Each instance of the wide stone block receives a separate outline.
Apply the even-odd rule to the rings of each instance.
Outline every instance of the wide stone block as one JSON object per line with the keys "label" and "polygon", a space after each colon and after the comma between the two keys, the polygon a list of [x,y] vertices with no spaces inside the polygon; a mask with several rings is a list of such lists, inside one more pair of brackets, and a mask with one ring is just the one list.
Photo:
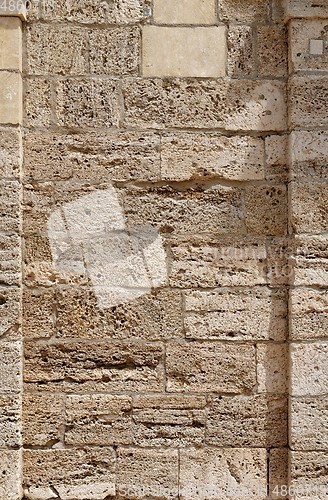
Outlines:
{"label": "wide stone block", "polygon": [[9,336],[17,336],[18,328],[21,322],[21,313],[20,309],[21,303],[20,291],[18,288],[10,287],[0,287],[0,337],[6,333],[7,338]]}
{"label": "wide stone block", "polygon": [[220,20],[224,21],[228,21],[234,23],[250,23],[254,22],[259,21],[263,22],[268,21],[270,13],[270,4],[269,0],[244,0],[241,2],[237,2],[234,0],[220,0],[219,6],[220,6],[219,14]]}
{"label": "wide stone block", "polygon": [[255,75],[256,71],[255,58],[255,43],[252,26],[246,25],[230,25],[228,30],[227,39],[227,59],[228,75],[233,78],[249,76]]}
{"label": "wide stone block", "polygon": [[18,450],[0,450],[0,475],[2,479],[0,483],[0,498],[8,500],[17,500],[18,498],[22,498],[21,483],[21,452]]}
{"label": "wide stone block", "polygon": [[226,45],[225,26],[211,27],[172,27],[144,26],[142,34],[142,72],[144,77],[212,77],[212,78],[225,76],[226,70]]}
{"label": "wide stone block", "polygon": [[0,128],[0,174],[2,178],[18,178],[21,172],[22,156],[22,152],[21,135],[18,129],[10,128]]}
{"label": "wide stone block", "polygon": [[223,447],[252,447],[256,448],[279,447],[287,445],[287,398],[261,395],[244,395],[242,396],[221,396],[213,399],[210,405],[208,421],[206,442],[211,445]]}
{"label": "wide stone block", "polygon": [[27,127],[49,127],[52,120],[52,106],[51,102],[52,94],[51,86],[48,80],[36,78],[24,78],[24,85],[25,86],[24,93],[25,97],[24,104],[24,125]]}
{"label": "wide stone block", "polygon": [[316,0],[315,2],[312,0],[287,0],[285,7],[285,15],[287,19],[292,17],[299,18],[318,18],[328,18],[328,5],[326,4],[326,0]]}
{"label": "wide stone block", "polygon": [[288,387],[287,383],[288,379],[288,348],[287,344],[262,343],[257,345],[257,369],[258,391],[260,393],[267,393],[282,394],[287,393]]}
{"label": "wide stone block", "polygon": [[[21,444],[21,434],[20,430],[21,418],[20,412],[21,408],[21,404],[20,399],[16,396],[0,396],[0,413],[1,417],[0,424],[0,448],[9,447],[19,447]],[[0,495],[1,493],[1,482],[0,484]],[[0,456],[1,458],[1,451]],[[1,465],[0,468],[1,471]]]}
{"label": "wide stone block", "polygon": [[313,285],[321,287],[326,287],[328,282],[328,261],[327,238],[325,235],[305,235],[296,237],[291,247],[293,254],[294,285],[299,286],[306,286]]}
{"label": "wide stone block", "polygon": [[328,124],[328,78],[323,76],[293,76],[290,82],[290,126],[294,128],[299,127],[309,128],[314,127],[326,127]]}
{"label": "wide stone block", "polygon": [[241,393],[252,390],[256,382],[255,365],[255,351],[253,346],[249,345],[235,345],[195,342],[191,343],[183,342],[172,342],[167,346],[166,361],[166,370],[168,379],[167,384],[167,390],[170,392],[195,392],[199,391],[203,392],[226,393]]}
{"label": "wide stone block", "polygon": [[51,447],[55,445],[62,444],[65,424],[65,403],[64,398],[61,394],[39,393],[34,392],[29,394],[25,392],[23,396],[22,411],[22,424],[23,441],[25,446],[46,446]]}
{"label": "wide stone block", "polygon": [[327,393],[328,375],[327,355],[328,351],[328,344],[324,342],[317,342],[309,344],[303,343],[297,343],[295,342],[291,344],[291,368],[291,391],[294,396],[314,395],[323,395]]}
{"label": "wide stone block", "polygon": [[0,344],[0,393],[20,393],[22,383],[21,370],[22,348],[21,341],[12,342],[2,341]]}
{"label": "wide stone block", "polygon": [[327,475],[328,459],[327,452],[311,451],[312,452],[292,451],[290,453],[290,485],[293,490],[297,492],[297,496],[294,498],[301,498],[304,500],[324,500],[327,495],[327,489],[328,473]]}
{"label": "wide stone block", "polygon": [[178,3],[174,0],[155,0],[153,6],[153,18],[155,23],[160,24],[167,24],[171,25],[180,24],[216,24],[216,7],[215,0],[180,0]]}
{"label": "wide stone block", "polygon": [[317,398],[292,398],[291,403],[290,417],[291,427],[290,433],[291,441],[290,445],[293,450],[318,450],[328,450],[328,396]]}
{"label": "wide stone block", "polygon": [[22,83],[21,74],[7,71],[0,71],[0,124],[11,124],[16,125],[21,123],[22,119]]}
{"label": "wide stone block", "polygon": [[287,190],[285,185],[281,184],[276,186],[269,185],[265,186],[246,186],[245,193],[246,227],[247,231],[252,234],[283,235],[287,233]]}
{"label": "wide stone block", "polygon": [[291,314],[290,335],[292,339],[306,340],[311,339],[328,337],[328,291],[304,288],[297,288],[290,291],[290,306],[289,306]]}
{"label": "wide stone block", "polygon": [[196,339],[221,340],[284,340],[286,336],[287,324],[287,308],[285,291],[271,289],[264,287],[252,287],[254,288],[230,289],[221,289],[210,291],[188,291],[184,293],[184,299],[186,312],[185,319],[186,338]]}
{"label": "wide stone block", "polygon": [[307,183],[293,182],[290,187],[291,191],[291,223],[295,233],[322,233],[326,232],[328,223],[328,209],[327,205],[328,193],[328,184],[316,183]]}
{"label": "wide stone block", "polygon": [[280,131],[286,128],[285,86],[282,82],[243,80],[232,80],[156,79],[126,79],[123,83],[123,91],[125,107],[125,126],[153,128],[158,129],[176,127],[199,128],[211,129],[215,128],[236,131],[271,131],[275,130]]}
{"label": "wide stone block", "polygon": [[181,450],[180,455],[180,468],[179,481],[181,498],[185,500],[193,498],[204,500],[211,498],[219,498],[223,500],[227,500],[233,498],[246,498],[250,497],[259,498],[265,498],[266,492],[266,477],[267,471],[265,450],[257,450],[213,448],[204,448],[206,449]]}
{"label": "wide stone block", "polygon": [[291,133],[291,140],[290,144],[292,165],[291,170],[291,174],[293,178],[301,180],[305,179],[312,180],[326,180],[327,149],[328,147],[328,133],[325,131],[295,131]]}
{"label": "wide stone block", "polygon": [[[0,17],[0,69],[21,71],[22,67],[22,24],[20,19],[16,17]],[[0,16],[1,14],[1,6],[0,8]]]}
{"label": "wide stone block", "polygon": [[258,59],[258,76],[267,78],[269,77],[276,78],[278,77],[283,78],[287,76],[288,64],[288,55],[287,32],[285,27],[277,26],[265,26],[257,28]]}
{"label": "wide stone block", "polygon": [[[291,25],[291,60],[293,71],[327,71],[328,56],[327,43],[327,36],[325,28],[327,24],[327,20],[300,20],[292,20]],[[322,43],[322,53],[321,51],[313,53],[311,46],[311,41],[318,41],[320,46]]]}

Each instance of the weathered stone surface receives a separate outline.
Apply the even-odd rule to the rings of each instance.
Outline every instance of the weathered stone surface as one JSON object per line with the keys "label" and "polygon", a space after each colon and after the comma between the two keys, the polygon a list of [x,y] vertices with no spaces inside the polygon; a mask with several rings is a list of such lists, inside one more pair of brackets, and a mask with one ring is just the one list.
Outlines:
{"label": "weathered stone surface", "polygon": [[178,451],[165,449],[161,450],[154,450],[150,449],[144,450],[132,448],[119,448],[117,462],[117,492],[119,496],[128,499],[139,499],[148,496],[152,498],[178,498]]}
{"label": "weathered stone surface", "polygon": [[224,21],[245,23],[250,22],[259,21],[264,22],[269,19],[270,8],[268,0],[244,0],[241,2],[233,0],[221,0],[219,13],[220,19]]}
{"label": "weathered stone surface", "polygon": [[21,281],[21,244],[20,239],[18,235],[6,235],[0,234],[0,280],[1,284],[10,285],[19,285]]}
{"label": "weathered stone surface", "polygon": [[24,235],[26,236],[30,235],[47,236],[47,222],[48,220],[54,205],[54,191],[53,186],[50,182],[40,184],[36,183],[24,185],[23,198],[23,225]]}
{"label": "weathered stone surface", "polygon": [[127,396],[114,396],[102,394],[96,395],[82,395],[78,396],[74,395],[67,396],[65,407],[66,411],[66,421],[65,444],[81,446],[88,445],[124,445],[131,444],[133,435],[131,409],[132,409],[131,398]]}
{"label": "weathered stone surface", "polygon": [[14,180],[0,180],[0,210],[1,214],[0,225],[0,230],[2,233],[6,233],[18,232],[20,228],[20,185],[18,181]]}
{"label": "weathered stone surface", "polygon": [[287,445],[287,398],[261,395],[244,396],[221,396],[213,399],[209,410],[207,435],[206,442],[212,445],[234,447],[278,447]]}
{"label": "weathered stone surface", "polygon": [[317,180],[326,178],[327,149],[328,147],[328,133],[325,131],[295,131],[291,133],[291,142],[290,144],[292,156],[292,162],[291,175],[295,178]]}
{"label": "weathered stone surface", "polygon": [[328,81],[327,77],[319,76],[295,76],[291,78],[290,85],[290,126],[295,128],[298,127],[324,127],[328,125]]}
{"label": "weathered stone surface", "polygon": [[[20,417],[21,403],[19,398],[10,396],[0,396],[0,413],[1,417],[0,422],[0,447],[17,447],[21,444],[20,421]],[[0,495],[1,493],[1,482],[0,484]],[[0,456],[1,458],[1,451]],[[1,471],[1,465],[0,468]]]}
{"label": "weathered stone surface", "polygon": [[136,396],[134,399],[133,419],[135,423],[134,434],[134,444],[141,446],[167,446],[184,447],[192,445],[199,445],[203,444],[205,436],[206,412],[206,399],[200,396],[162,395],[152,396]]}
{"label": "weathered stone surface", "polygon": [[21,75],[18,73],[7,71],[0,71],[0,124],[10,124],[17,125],[21,123],[22,119],[22,82]]}
{"label": "weathered stone surface", "polygon": [[226,31],[224,26],[202,27],[178,27],[144,26],[142,34],[142,73],[144,77],[221,77],[225,76],[226,70]]}
{"label": "weathered stone surface", "polygon": [[96,74],[107,74],[120,76],[130,74],[137,74],[140,62],[140,33],[139,28],[135,27],[123,28],[100,30],[94,30],[89,32],[90,55],[90,72]]}
{"label": "weathered stone surface", "polygon": [[20,391],[21,385],[21,365],[22,349],[21,342],[18,341],[14,342],[8,342],[2,341],[0,344],[0,393],[7,393],[5,392],[17,393]]}
{"label": "weathered stone surface", "polygon": [[[328,55],[327,47],[328,39],[327,20],[293,20],[291,23],[291,45],[291,63],[294,71],[327,71]],[[322,55],[318,54],[311,54],[310,47],[310,40],[322,40],[323,44],[323,51]]]}
{"label": "weathered stone surface", "polygon": [[255,67],[254,44],[253,31],[251,26],[233,26],[229,26],[227,42],[228,54],[227,52],[228,75],[232,77],[250,76],[255,73]]}
{"label": "weathered stone surface", "polygon": [[328,335],[328,291],[324,290],[320,291],[321,290],[302,288],[297,288],[290,291],[290,311],[291,315],[290,332],[291,339],[298,339],[302,340],[327,337]]}
{"label": "weathered stone surface", "polygon": [[288,62],[288,56],[287,33],[285,27],[277,26],[262,26],[257,29],[258,59],[258,73],[260,77],[282,78],[287,76]]}
{"label": "weathered stone surface", "polygon": [[295,17],[299,18],[308,17],[317,17],[328,18],[328,7],[325,0],[316,0],[315,2],[312,0],[287,0],[285,10],[286,17]]}
{"label": "weathered stone surface", "polygon": [[24,78],[24,97],[25,97],[23,106],[25,115],[24,116],[24,125],[28,127],[49,127],[51,122],[52,113],[51,106],[51,88],[49,80],[34,78]]}
{"label": "weathered stone surface", "polygon": [[185,500],[193,498],[204,500],[211,498],[219,498],[223,500],[227,500],[233,498],[244,498],[251,497],[262,498],[266,491],[266,454],[265,450],[257,450],[213,448],[207,449],[207,448],[199,450],[181,450],[180,455],[180,484],[181,498]]}
{"label": "weathered stone surface", "polygon": [[262,343],[257,345],[257,369],[258,391],[260,393],[269,393],[282,394],[287,393],[288,361],[288,348],[287,344]]}
{"label": "weathered stone surface", "polygon": [[59,394],[41,393],[32,392],[23,394],[23,403],[22,407],[23,441],[25,446],[54,446],[64,439],[63,438],[65,419],[65,405],[63,396]]}
{"label": "weathered stone surface", "polygon": [[84,127],[88,128],[99,127],[109,127],[113,125],[118,125],[120,117],[119,92],[117,81],[101,78],[97,79],[80,79],[60,80],[57,84],[56,92],[57,98],[56,113],[57,111],[57,123],[60,126],[73,127]]}
{"label": "weathered stone surface", "polygon": [[0,128],[0,174],[2,178],[19,177],[20,173],[22,157],[21,137],[20,133],[18,129],[8,128]]}
{"label": "weathered stone surface", "polygon": [[171,25],[180,24],[216,24],[216,9],[215,0],[180,0],[178,4],[175,0],[155,0],[153,6],[153,14],[154,22],[160,24],[173,24]]}
{"label": "weathered stone surface", "polygon": [[286,498],[285,494],[281,495],[281,491],[282,486],[288,485],[288,458],[289,450],[286,448],[274,448],[269,451],[269,489],[271,498],[275,499],[275,500],[279,499]]}
{"label": "weathered stone surface", "polygon": [[324,287],[326,287],[328,282],[328,260],[327,237],[324,235],[312,235],[310,236],[297,236],[295,239],[293,251],[294,259],[294,268],[295,278],[294,283],[296,286],[301,285],[314,285]]}
{"label": "weathered stone surface", "polygon": [[24,338],[47,338],[52,337],[55,333],[55,293],[53,289],[42,288],[36,289],[32,289],[25,288],[23,292],[23,324]]}
{"label": "weathered stone surface", "polygon": [[95,499],[104,499],[108,496],[115,496],[115,458],[112,448],[86,448],[82,449],[75,449],[73,454],[71,450],[60,449],[56,450],[25,450],[23,455],[24,487],[25,498],[32,500],[43,500],[51,498],[55,488],[62,500],[69,500],[73,498],[77,500],[82,500],[86,498]]}
{"label": "weathered stone surface", "polygon": [[309,344],[297,343],[295,342],[291,344],[291,368],[291,388],[292,394],[296,396],[311,395],[321,395],[327,393],[328,375],[327,357],[328,349],[328,344],[323,342],[317,342]]}
{"label": "weathered stone surface", "polygon": [[312,183],[307,183],[293,182],[291,185],[291,223],[295,233],[321,233],[326,232],[328,223],[328,209],[327,205],[328,193],[328,184]]}
{"label": "weathered stone surface", "polygon": [[291,411],[290,415],[291,427],[290,436],[291,434],[291,441],[290,445],[293,450],[328,450],[328,397],[306,398],[292,398],[291,403]]}
{"label": "weathered stone surface", "polygon": [[285,0],[272,0],[272,21],[276,23],[283,22],[285,15]]}
{"label": "weathered stone surface", "polygon": [[266,186],[250,186],[245,188],[246,228],[248,232],[257,234],[278,235],[286,234],[287,230],[287,191],[285,185],[280,185],[274,186],[268,185]]}
{"label": "weathered stone surface", "polygon": [[324,500],[327,495],[327,487],[328,473],[327,475],[328,459],[327,452],[320,452],[312,451],[310,452],[290,452],[290,474],[291,480],[290,487],[297,491],[297,498],[301,498],[305,500]]}
{"label": "weathered stone surface", "polygon": [[37,344],[31,341],[25,344],[25,381],[37,388],[48,390],[60,390],[70,392],[122,390],[126,391],[139,390],[159,391],[163,389],[163,371],[161,366],[163,354],[161,345],[155,344],[128,343],[109,341],[105,342],[81,343],[72,342],[51,344],[43,343]]}
{"label": "weathered stone surface", "polygon": [[272,181],[287,181],[289,172],[288,157],[289,135],[272,135],[266,137],[265,140],[266,166],[266,179]]}
{"label": "weathered stone surface", "polygon": [[22,66],[22,24],[20,18],[10,17],[1,17],[0,22],[0,68],[10,70],[21,70]]}
{"label": "weathered stone surface", "polygon": [[0,498],[8,500],[16,500],[22,496],[21,487],[20,460],[21,453],[17,450],[0,450],[0,474],[1,478],[0,487]]}
{"label": "weathered stone surface", "polygon": [[172,342],[167,347],[166,356],[166,370],[168,379],[167,386],[168,391],[173,392],[193,392],[197,391],[206,392],[220,392],[241,393],[252,389],[255,383],[255,356],[254,347],[249,345],[233,345],[195,342],[191,343],[184,342]]}
{"label": "weathered stone surface", "polygon": [[243,136],[227,137],[217,134],[188,133],[164,134],[161,139],[161,174],[163,179],[180,181],[201,178],[209,179],[217,177],[228,180],[246,181],[251,180],[261,180],[265,179],[264,162],[264,146],[263,139]]}
{"label": "weathered stone surface", "polygon": [[126,79],[123,83],[123,91],[125,107],[125,118],[124,122],[126,126],[155,128],[171,127],[218,128],[236,131],[259,130],[263,131],[282,130],[286,127],[285,104],[285,85],[280,82],[263,81],[259,82],[247,80],[185,80],[171,79],[167,80],[153,79]]}
{"label": "weathered stone surface", "polygon": [[185,328],[187,338],[196,339],[243,340],[284,340],[286,336],[287,320],[286,291],[270,289],[265,287],[252,287],[254,288],[230,289],[220,289],[207,292],[203,291],[188,291],[184,293],[185,308],[187,313],[185,317]]}
{"label": "weathered stone surface", "polygon": [[5,334],[10,335],[17,335],[17,331],[20,324],[20,292],[18,288],[10,287],[0,287],[0,337]]}

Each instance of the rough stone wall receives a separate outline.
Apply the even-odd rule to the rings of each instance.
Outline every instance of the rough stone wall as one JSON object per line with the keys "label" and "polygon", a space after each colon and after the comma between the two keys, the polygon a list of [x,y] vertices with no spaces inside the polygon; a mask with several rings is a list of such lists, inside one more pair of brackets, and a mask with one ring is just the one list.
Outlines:
{"label": "rough stone wall", "polygon": [[[105,2],[59,0],[53,3],[31,2],[23,35],[24,118],[21,132],[19,86],[17,81],[17,116],[0,106],[1,171],[3,176],[3,264],[0,355],[0,399],[4,440],[0,442],[1,500],[34,499],[176,498],[189,499],[286,498],[287,485],[310,486],[310,492],[300,492],[290,498],[327,498],[314,488],[327,480],[325,387],[327,379],[325,333],[327,300],[325,225],[326,221],[327,99],[327,7],[321,1],[291,0],[284,3],[274,0],[121,0]],[[99,204],[89,209],[89,201],[114,189],[130,237],[151,226],[155,243],[160,241],[165,253],[165,272],[160,275],[161,259],[150,270],[162,283],[130,300],[106,307],[100,305],[96,274],[84,267],[79,256],[80,234],[92,241],[95,229],[87,227],[90,216],[98,229],[107,218]],[[0,43],[0,78],[19,78],[20,66],[6,67],[6,45]],[[21,403],[20,295],[23,299],[24,389]],[[64,226],[55,235],[48,230],[54,214],[61,214]],[[107,238],[101,259],[106,261],[119,250]],[[66,263],[55,266],[54,251],[58,242]],[[23,234],[24,279],[20,284],[20,238]],[[118,259],[110,270],[123,281],[124,267]],[[3,17],[0,38],[7,22],[16,23],[19,41],[20,19]],[[20,163],[20,137],[23,135],[23,174]],[[22,204],[19,197],[21,181],[24,191]],[[118,217],[114,203],[110,210]]]}

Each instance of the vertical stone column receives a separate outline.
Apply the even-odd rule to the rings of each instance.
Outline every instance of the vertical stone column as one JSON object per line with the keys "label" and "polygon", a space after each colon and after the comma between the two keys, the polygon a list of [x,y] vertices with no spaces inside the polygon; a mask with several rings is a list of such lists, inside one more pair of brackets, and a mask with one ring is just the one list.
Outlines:
{"label": "vertical stone column", "polygon": [[290,96],[289,122],[290,130],[290,233],[293,243],[294,274],[290,292],[290,417],[290,493],[293,498],[326,499],[328,487],[327,467],[328,463],[327,415],[328,391],[328,328],[328,268],[327,211],[328,189],[327,168],[328,146],[328,5],[326,1],[289,0],[286,7],[287,20],[289,24]]}
{"label": "vertical stone column", "polygon": [[22,25],[23,13],[10,5],[7,10],[2,4],[0,11],[0,205],[1,212],[0,223],[0,416],[0,499],[15,500],[21,497],[21,400],[22,382],[21,378],[22,344],[20,324],[21,310],[21,130],[22,108]]}

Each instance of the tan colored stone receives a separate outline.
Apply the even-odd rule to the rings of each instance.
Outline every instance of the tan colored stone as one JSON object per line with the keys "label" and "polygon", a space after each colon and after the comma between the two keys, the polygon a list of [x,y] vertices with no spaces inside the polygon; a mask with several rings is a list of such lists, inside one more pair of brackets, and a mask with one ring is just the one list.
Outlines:
{"label": "tan colored stone", "polygon": [[217,134],[194,133],[164,134],[161,139],[161,174],[163,179],[179,181],[201,178],[209,179],[218,177],[223,179],[240,181],[253,180],[261,180],[265,179],[264,164],[264,145],[262,139],[244,136],[228,137]]}
{"label": "tan colored stone", "polygon": [[[327,20],[316,20],[292,20],[290,29],[291,37],[291,63],[294,71],[326,71],[328,62],[328,37]],[[323,55],[312,55],[310,49],[310,41],[313,40],[322,40],[323,46]]]}
{"label": "tan colored stone", "polygon": [[328,209],[327,205],[328,193],[328,184],[312,183],[307,183],[293,182],[290,187],[291,191],[291,222],[294,233],[322,233],[326,232],[328,223]]}
{"label": "tan colored stone", "polygon": [[6,337],[11,336],[17,335],[20,322],[20,291],[18,288],[10,287],[0,287],[0,337],[6,333]]}
{"label": "tan colored stone", "polygon": [[227,43],[228,47],[227,61],[228,65],[228,75],[234,78],[238,77],[251,76],[255,73],[255,63],[253,30],[251,26],[235,26],[229,26]]}
{"label": "tan colored stone", "polygon": [[328,282],[328,260],[327,237],[324,235],[306,235],[302,236],[296,236],[294,243],[294,270],[295,278],[294,283],[296,286],[303,285],[303,286],[314,285],[322,287],[326,287]]}
{"label": "tan colored stone", "polygon": [[288,64],[288,56],[287,33],[285,27],[277,26],[262,26],[257,29],[258,60],[259,68],[258,72],[260,77],[270,77],[275,78],[280,77],[282,78],[287,76]]}
{"label": "tan colored stone", "polygon": [[21,74],[7,71],[0,71],[0,124],[20,124],[22,120],[22,83]]}
{"label": "tan colored stone", "polygon": [[292,339],[306,340],[316,338],[323,338],[328,336],[328,292],[325,290],[321,290],[302,288],[297,288],[290,291],[290,312],[291,316],[290,331],[290,335]]}
{"label": "tan colored stone", "polygon": [[0,174],[2,178],[10,178],[14,177],[16,178],[20,176],[21,167],[22,159],[22,152],[21,135],[18,129],[10,128],[0,128]]}
{"label": "tan colored stone", "polygon": [[290,445],[293,450],[328,450],[328,396],[317,398],[292,398],[291,402],[290,419],[291,424],[290,437]]}
{"label": "tan colored stone", "polygon": [[178,451],[165,449],[161,450],[128,448],[119,448],[117,460],[117,491],[118,495],[126,499],[140,499],[146,496],[152,498],[178,498]]}
{"label": "tan colored stone", "polygon": [[265,140],[266,166],[266,179],[270,181],[286,181],[288,178],[289,170],[288,157],[289,135],[272,135],[266,137]]}
{"label": "tan colored stone", "polygon": [[286,344],[263,343],[257,345],[257,369],[258,391],[260,393],[267,393],[282,394],[287,393],[288,386],[287,382],[288,372],[288,345]]}
{"label": "tan colored stone", "polygon": [[144,26],[142,34],[142,72],[144,77],[220,77],[225,76],[226,70],[226,45],[225,26],[213,27],[172,27]]}
{"label": "tan colored stone", "polygon": [[42,394],[34,392],[35,393],[24,393],[22,409],[23,439],[25,446],[54,446],[62,441],[62,435],[64,431],[65,419],[65,406],[63,396],[56,394],[44,393]]}
{"label": "tan colored stone", "polygon": [[299,127],[324,127],[328,125],[328,81],[327,77],[311,75],[313,76],[292,76],[290,83],[290,126],[294,128]]}
{"label": "tan colored stone", "polygon": [[21,388],[21,367],[22,349],[22,345],[20,341],[12,342],[2,341],[0,344],[0,392],[3,393],[9,392],[12,393],[19,393]]}
{"label": "tan colored stone", "polygon": [[[20,399],[16,396],[0,396],[0,413],[1,417],[0,422],[0,447],[17,447],[21,445],[20,418],[21,403]],[[0,495],[1,493],[1,482],[0,484]],[[0,468],[1,471],[1,465]]]}
{"label": "tan colored stone", "polygon": [[318,452],[314,451],[308,452],[294,452],[290,451],[290,485],[293,490],[297,492],[296,498],[301,498],[304,500],[324,500],[327,495],[327,486],[328,476],[327,472],[328,462],[327,452]]}
{"label": "tan colored stone", "polygon": [[18,450],[0,450],[0,474],[1,478],[0,487],[0,498],[7,500],[17,500],[18,498],[22,498],[21,483],[21,475],[20,471],[21,467],[21,452]]}
{"label": "tan colored stone", "polygon": [[270,497],[276,500],[286,498],[286,494],[281,494],[282,487],[288,485],[288,458],[289,450],[286,448],[274,448],[269,451],[269,479]]}
{"label": "tan colored stone", "polygon": [[1,284],[10,285],[20,285],[21,281],[21,243],[19,235],[6,235],[0,234],[0,280]]}
{"label": "tan colored stone", "polygon": [[319,341],[311,344],[303,343],[297,343],[295,342],[291,344],[291,365],[290,369],[291,373],[291,391],[294,396],[315,395],[327,394],[328,374],[327,358],[328,348],[328,344]]}
{"label": "tan colored stone", "polygon": [[49,127],[51,122],[52,113],[51,106],[51,89],[50,82],[44,79],[30,78],[24,78],[24,93],[25,97],[24,104],[24,124],[28,127]]}
{"label": "tan colored stone", "polygon": [[206,448],[198,450],[181,450],[180,455],[180,486],[181,498],[185,500],[193,498],[204,500],[211,498],[218,498],[221,500],[227,500],[233,498],[245,498],[249,497],[260,498],[265,498],[266,492],[266,450],[227,449],[221,448]]}
{"label": "tan colored stone", "polygon": [[291,158],[292,162],[291,175],[295,178],[317,180],[326,178],[327,155],[328,141],[328,133],[325,131],[295,131],[291,133],[291,141],[290,145],[292,156]]}
{"label": "tan colored stone", "polygon": [[211,128],[217,128],[235,131],[259,130],[263,131],[282,130],[286,127],[285,87],[282,82],[242,80],[191,80],[133,79],[127,78],[123,83],[123,91],[125,106],[125,126],[155,128],[172,127]]}
{"label": "tan colored stone", "polygon": [[25,288],[23,292],[23,324],[24,338],[39,338],[52,337],[55,333],[55,295],[54,290],[41,288],[32,290]]}
{"label": "tan colored stone", "polygon": [[66,411],[66,421],[65,444],[78,446],[91,445],[124,445],[131,444],[133,436],[132,421],[132,409],[131,398],[127,396],[115,396],[104,394],[99,394],[95,395],[71,395],[67,396],[65,407]]}
{"label": "tan colored stone", "polygon": [[275,447],[286,446],[287,442],[287,398],[261,395],[243,395],[241,396],[222,396],[213,398],[209,410],[206,442],[211,445],[233,447]]}
{"label": "tan colored stone", "polygon": [[285,0],[272,0],[272,20],[277,23],[283,22],[284,21],[285,13]]}
{"label": "tan colored stone", "polygon": [[22,70],[22,24],[20,19],[15,17],[0,17],[0,68],[10,70]]}
{"label": "tan colored stone", "polygon": [[153,13],[154,22],[160,24],[176,25],[177,24],[193,24],[197,25],[204,24],[216,24],[216,7],[215,0],[180,0],[178,3],[174,0],[154,0]]}
{"label": "tan colored stone", "polygon": [[0,232],[5,233],[19,232],[21,223],[20,222],[20,183],[15,180],[0,180],[0,210],[1,214],[0,225]]}
{"label": "tan colored stone", "polygon": [[247,391],[252,390],[255,384],[255,356],[254,347],[250,345],[235,345],[195,342],[191,343],[183,342],[172,342],[167,347],[166,355],[167,389],[170,392],[194,392],[198,391],[219,393],[223,392],[240,393]]}
{"label": "tan colored stone", "polygon": [[108,496],[115,496],[115,460],[113,450],[109,448],[95,448],[75,449],[73,454],[70,449],[44,450],[25,450],[23,458],[24,470],[24,491],[26,499],[35,500],[45,500],[51,498],[55,488],[61,500],[69,500],[73,498],[77,500],[92,499],[104,499]]}
{"label": "tan colored stone", "polygon": [[328,18],[328,7],[325,0],[316,0],[315,2],[312,0],[286,0],[285,9],[285,14],[287,18],[294,17],[298,18],[309,17],[317,17]]}
{"label": "tan colored stone", "polygon": [[232,0],[220,0],[219,7],[219,14],[220,20],[232,22],[239,22],[243,23],[259,21],[264,22],[268,20],[270,11],[269,2],[268,0],[244,0],[240,1]]}
{"label": "tan colored stone", "polygon": [[246,228],[249,233],[257,234],[278,235],[283,235],[287,233],[287,193],[286,186],[281,184],[276,186],[266,185],[268,186],[250,186],[245,189]]}
{"label": "tan colored stone", "polygon": [[220,289],[207,292],[203,291],[188,291],[184,293],[185,308],[187,312],[185,316],[185,328],[187,338],[195,339],[241,340],[284,340],[286,336],[287,322],[287,314],[286,293],[282,290],[275,290],[264,287],[252,287],[254,288],[230,289]]}

